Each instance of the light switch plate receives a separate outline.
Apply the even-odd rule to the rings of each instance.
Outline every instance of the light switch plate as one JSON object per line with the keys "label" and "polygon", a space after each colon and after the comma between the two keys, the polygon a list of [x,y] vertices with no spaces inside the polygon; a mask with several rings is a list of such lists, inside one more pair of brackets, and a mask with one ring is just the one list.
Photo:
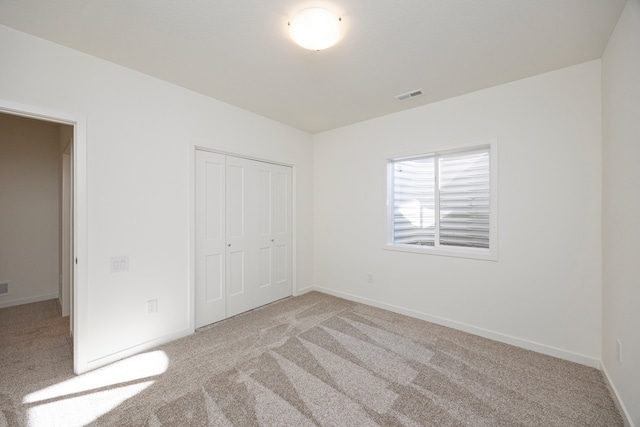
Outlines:
{"label": "light switch plate", "polygon": [[128,256],[121,256],[117,257],[112,257],[111,260],[111,266],[110,270],[112,273],[125,272],[129,270],[129,260]]}

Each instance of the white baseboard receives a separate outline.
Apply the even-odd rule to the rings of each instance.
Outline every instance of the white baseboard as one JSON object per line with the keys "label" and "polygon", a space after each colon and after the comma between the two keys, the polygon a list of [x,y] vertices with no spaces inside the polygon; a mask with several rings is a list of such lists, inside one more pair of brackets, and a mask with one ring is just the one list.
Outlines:
{"label": "white baseboard", "polygon": [[600,360],[595,358],[565,350],[508,335],[467,324],[440,317],[371,299],[358,296],[318,286],[313,286],[310,290],[314,290],[349,300],[369,305],[430,322],[490,339],[522,348],[584,365],[598,369],[600,368]]}
{"label": "white baseboard", "polygon": [[307,293],[316,289],[314,286],[308,286],[303,288],[295,290],[294,296],[299,296]]}
{"label": "white baseboard", "polygon": [[636,427],[615,386],[609,375],[605,365],[602,362],[601,369],[605,382],[616,405],[622,417],[626,427]]}
{"label": "white baseboard", "polygon": [[76,365],[75,373],[79,375],[115,362],[131,356],[139,354],[156,347],[187,336],[193,334],[194,330],[190,329],[186,329],[181,331],[161,337],[127,349],[102,357],[86,362],[88,363]]}
{"label": "white baseboard", "polygon": [[56,293],[50,294],[31,297],[17,299],[13,300],[5,301],[0,302],[0,308],[4,308],[21,305],[37,302],[49,300],[54,299],[58,299],[60,296]]}

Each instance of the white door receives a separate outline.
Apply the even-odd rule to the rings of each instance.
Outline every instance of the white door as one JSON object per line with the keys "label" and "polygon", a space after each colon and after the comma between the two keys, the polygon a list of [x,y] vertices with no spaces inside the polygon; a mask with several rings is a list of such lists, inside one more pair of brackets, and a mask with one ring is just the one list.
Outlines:
{"label": "white door", "polygon": [[71,230],[72,226],[71,217],[72,205],[70,189],[71,189],[71,178],[70,173],[71,169],[70,154],[70,145],[62,155],[62,163],[61,212],[61,241],[62,245],[61,254],[61,280],[60,297],[62,316],[70,316],[70,297],[71,283],[72,259],[72,246],[71,248],[72,237]]}
{"label": "white door", "polygon": [[258,232],[257,236],[258,276],[258,287],[254,307],[260,306],[291,295],[292,291],[291,268],[291,213],[292,209],[291,198],[291,181],[292,171],[290,167],[261,162],[258,162]]}
{"label": "white door", "polygon": [[273,301],[292,295],[292,198],[292,168],[279,165],[271,165],[272,171],[272,246],[273,253],[272,272],[272,279],[274,287]]}
{"label": "white door", "polygon": [[225,164],[226,160],[224,155],[201,151],[196,151],[196,164],[195,201],[196,219],[195,223],[196,263],[195,308],[195,327],[201,327],[226,318],[225,272],[226,238],[225,215],[226,169]]}
{"label": "white door", "polygon": [[257,260],[256,236],[257,232],[257,206],[258,184],[256,162],[251,160],[227,156],[227,195],[226,199],[227,233],[226,263],[227,267],[227,318],[251,309],[255,307],[254,301],[258,278],[256,266]]}
{"label": "white door", "polygon": [[257,172],[257,200],[258,204],[256,210],[258,214],[256,218],[257,222],[256,249],[258,276],[253,305],[256,307],[270,303],[274,300],[273,262],[274,258],[273,241],[273,177],[272,164],[266,163],[256,162]]}

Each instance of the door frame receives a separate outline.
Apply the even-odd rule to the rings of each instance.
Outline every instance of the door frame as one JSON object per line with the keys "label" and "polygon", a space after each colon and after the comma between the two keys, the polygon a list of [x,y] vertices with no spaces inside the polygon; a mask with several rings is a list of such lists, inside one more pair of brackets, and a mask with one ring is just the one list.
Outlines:
{"label": "door frame", "polygon": [[62,159],[61,163],[62,167],[62,184],[60,197],[62,206],[61,215],[61,240],[60,245],[61,249],[61,269],[60,273],[61,279],[61,286],[59,298],[61,302],[62,312],[63,317],[69,315],[71,323],[70,329],[73,336],[73,312],[71,308],[73,298],[70,294],[72,290],[73,262],[73,229],[72,225],[73,217],[72,213],[73,207],[72,191],[73,177],[71,171],[73,163],[71,152],[73,145],[72,136],[69,140],[69,144],[61,155]]}
{"label": "door frame", "polygon": [[196,151],[204,151],[227,156],[231,156],[289,167],[292,169],[291,197],[292,208],[291,209],[291,226],[292,252],[291,256],[292,296],[298,296],[297,283],[297,213],[296,204],[297,198],[296,194],[297,184],[297,168],[295,164],[290,163],[266,157],[260,154],[239,150],[235,147],[228,147],[212,148],[202,144],[192,143],[189,153],[189,183],[190,187],[189,198],[189,231],[190,235],[189,250],[189,311],[188,316],[189,328],[193,333],[195,330],[195,300],[196,244],[196,235],[195,224],[196,211],[195,206],[196,178]]}
{"label": "door frame", "polygon": [[6,100],[0,99],[0,113],[30,118],[60,124],[73,126],[72,178],[73,232],[72,252],[71,257],[74,261],[71,286],[72,291],[71,318],[73,322],[73,368],[76,375],[89,371],[85,337],[85,327],[87,323],[88,265],[87,178],[87,162],[86,149],[87,145],[86,128],[86,119],[84,115],[55,110],[44,107],[21,104]]}

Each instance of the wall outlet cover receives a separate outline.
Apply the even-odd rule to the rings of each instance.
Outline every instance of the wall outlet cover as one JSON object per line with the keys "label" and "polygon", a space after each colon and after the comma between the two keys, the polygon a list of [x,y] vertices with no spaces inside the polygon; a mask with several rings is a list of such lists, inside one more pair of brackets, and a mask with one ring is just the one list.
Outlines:
{"label": "wall outlet cover", "polygon": [[128,256],[121,256],[117,257],[112,257],[111,260],[110,266],[110,270],[112,273],[125,272],[129,270],[129,260]]}

